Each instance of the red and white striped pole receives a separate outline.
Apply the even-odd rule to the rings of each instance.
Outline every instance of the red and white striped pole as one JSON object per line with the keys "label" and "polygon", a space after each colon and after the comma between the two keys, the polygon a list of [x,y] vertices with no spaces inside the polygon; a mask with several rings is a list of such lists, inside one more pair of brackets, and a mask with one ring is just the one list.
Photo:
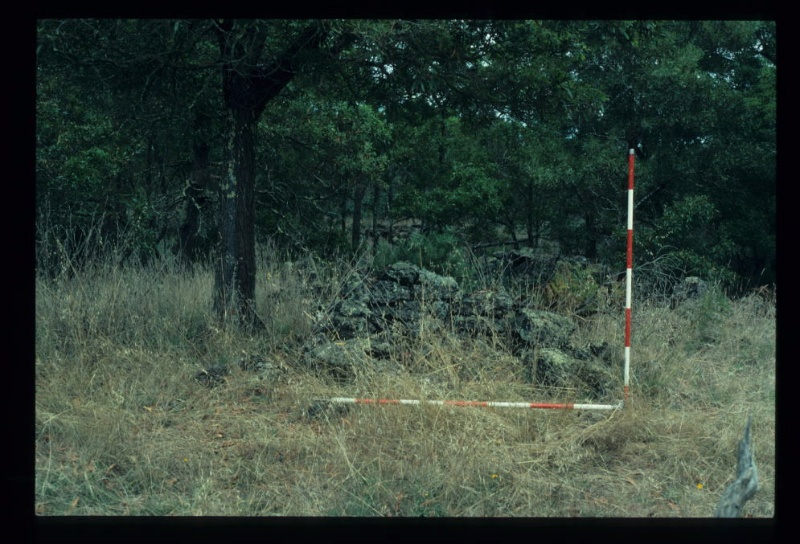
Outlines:
{"label": "red and white striped pole", "polygon": [[633,244],[634,174],[635,152],[633,148],[629,148],[628,171],[628,202],[627,225],[627,249],[626,282],[625,323],[624,368],[623,402],[628,400],[629,390],[630,353],[631,343],[631,318],[632,284]]}

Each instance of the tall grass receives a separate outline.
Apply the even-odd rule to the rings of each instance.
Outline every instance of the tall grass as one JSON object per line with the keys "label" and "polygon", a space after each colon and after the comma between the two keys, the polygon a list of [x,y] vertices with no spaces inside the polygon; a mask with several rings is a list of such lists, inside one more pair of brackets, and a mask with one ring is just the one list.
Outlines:
{"label": "tall grass", "polygon": [[[706,299],[672,310],[662,303],[638,303],[634,312],[631,399],[623,411],[603,413],[419,406],[358,406],[309,414],[313,399],[341,396],[528,401],[581,399],[579,389],[539,389],[526,383],[520,362],[500,345],[440,332],[392,348],[398,371],[361,370],[350,383],[338,383],[299,364],[315,311],[330,304],[353,269],[352,263],[326,264],[310,259],[292,261],[269,248],[260,255],[256,306],[268,325],[266,333],[251,337],[217,326],[211,312],[212,272],[202,266],[187,274],[169,257],[146,266],[105,260],[69,274],[36,278],[36,513],[43,515],[464,516],[575,516],[712,516],[718,497],[735,476],[736,448],[747,414],[753,414],[753,440],[762,488],[744,509],[749,516],[774,515],[775,301],[762,293],[731,301],[711,292]],[[623,319],[621,309],[581,319],[575,342],[607,342],[619,351],[621,375]],[[198,369],[225,362],[233,369],[223,385],[210,389],[192,380]],[[256,353],[274,365],[265,376],[239,370],[234,361]]]}

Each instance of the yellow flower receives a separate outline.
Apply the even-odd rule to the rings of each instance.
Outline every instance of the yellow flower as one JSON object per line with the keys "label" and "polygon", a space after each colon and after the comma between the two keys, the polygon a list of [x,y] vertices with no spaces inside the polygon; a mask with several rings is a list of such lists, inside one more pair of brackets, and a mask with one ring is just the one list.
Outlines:
{"label": "yellow flower", "polygon": [[701,490],[704,487],[702,483],[697,483],[696,487]]}
{"label": "yellow flower", "polygon": [[498,478],[498,475],[497,474],[493,474],[492,473],[491,478],[494,479]]}

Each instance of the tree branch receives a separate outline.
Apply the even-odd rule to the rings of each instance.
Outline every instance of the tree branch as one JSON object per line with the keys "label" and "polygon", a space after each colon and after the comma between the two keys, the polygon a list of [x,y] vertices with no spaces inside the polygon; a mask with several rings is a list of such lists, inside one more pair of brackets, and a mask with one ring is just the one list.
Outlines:
{"label": "tree branch", "polygon": [[751,417],[749,415],[743,437],[738,446],[738,456],[737,479],[724,491],[714,517],[733,518],[740,517],[743,506],[756,492],[759,486],[757,471],[751,448]]}

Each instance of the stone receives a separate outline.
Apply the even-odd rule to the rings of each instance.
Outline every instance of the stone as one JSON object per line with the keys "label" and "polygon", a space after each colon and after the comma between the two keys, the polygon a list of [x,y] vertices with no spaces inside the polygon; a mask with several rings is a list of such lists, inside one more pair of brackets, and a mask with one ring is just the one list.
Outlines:
{"label": "stone", "polygon": [[419,268],[412,264],[407,262],[398,262],[386,268],[378,277],[379,280],[389,281],[407,287],[411,287],[416,286],[419,282]]}
{"label": "stone", "polygon": [[460,294],[460,290],[458,284],[453,277],[446,276],[441,276],[433,272],[419,268],[419,284],[415,291],[415,295],[421,300],[436,300],[449,301],[456,300]]}
{"label": "stone", "polygon": [[576,360],[571,357],[559,349],[549,348],[543,348],[538,351],[538,356],[535,361],[535,377],[538,382],[545,385],[560,386],[564,386],[571,385],[571,378],[577,365]]}
{"label": "stone", "polygon": [[455,316],[453,319],[453,324],[458,332],[463,333],[472,337],[487,336],[489,337],[500,332],[497,322],[493,318],[477,315],[467,315],[465,316]]}
{"label": "stone", "polygon": [[562,348],[567,346],[571,335],[576,329],[575,324],[566,317],[550,312],[523,308],[518,310],[514,322],[514,332],[523,343],[541,347]]}
{"label": "stone", "polygon": [[701,299],[708,291],[708,287],[707,282],[698,277],[690,276],[685,278],[678,284],[674,287],[671,299],[671,307],[674,308],[687,301]]}
{"label": "stone", "polygon": [[308,348],[304,353],[303,360],[309,366],[324,371],[339,381],[347,381],[353,377],[356,367],[369,364],[370,358],[367,352],[368,348],[368,340],[359,338],[353,338],[345,340],[328,342],[318,346]]}
{"label": "stone", "polygon": [[261,356],[256,354],[239,359],[238,364],[241,370],[246,371],[259,373],[268,371],[275,367]]}
{"label": "stone", "polygon": [[489,316],[495,318],[504,317],[513,310],[514,304],[514,300],[502,289],[500,290],[481,290],[463,296],[459,307],[459,315],[466,316]]}
{"label": "stone", "polygon": [[372,285],[369,294],[369,300],[371,305],[393,306],[406,301],[412,300],[412,295],[411,288],[392,281],[384,280],[379,280]]}
{"label": "stone", "polygon": [[210,388],[218,386],[225,382],[225,378],[230,372],[227,366],[223,364],[216,364],[200,371],[195,375],[194,379],[198,382]]}

